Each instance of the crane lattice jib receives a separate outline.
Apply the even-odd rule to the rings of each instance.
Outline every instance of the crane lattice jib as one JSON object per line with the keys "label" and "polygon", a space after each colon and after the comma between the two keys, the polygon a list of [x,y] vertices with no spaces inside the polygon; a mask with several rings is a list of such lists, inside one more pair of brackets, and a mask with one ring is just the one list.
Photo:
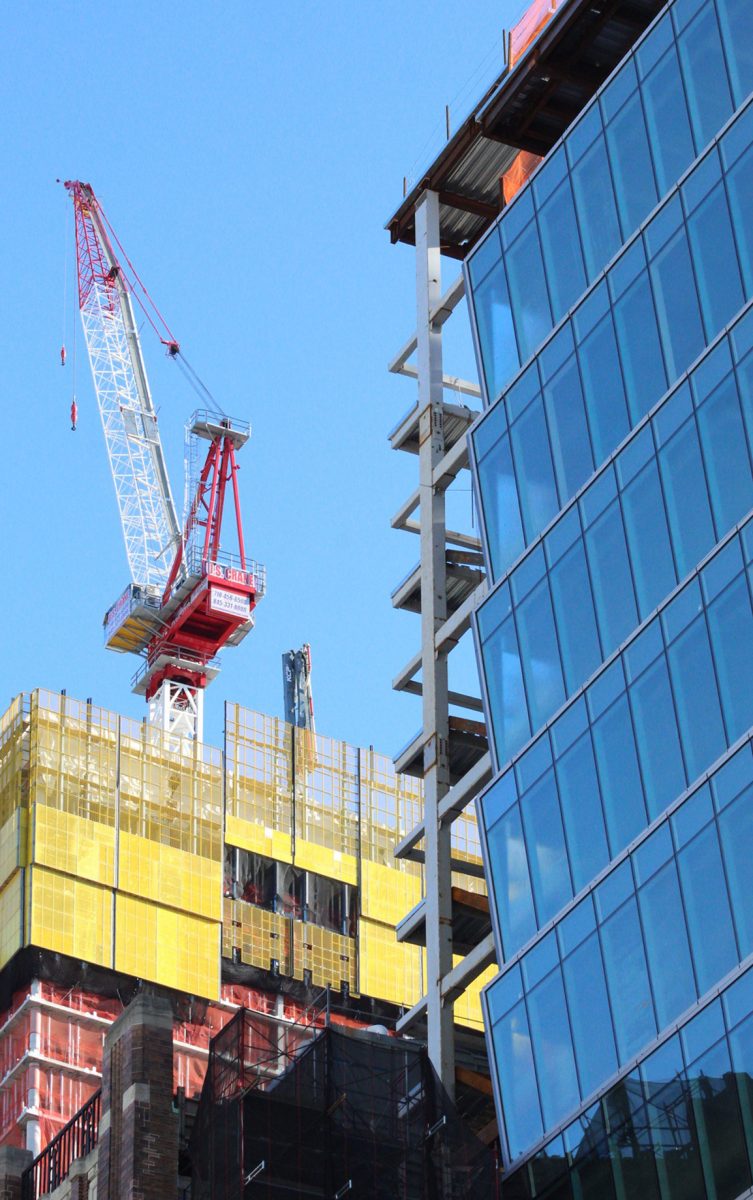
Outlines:
{"label": "crane lattice jib", "polygon": [[74,200],[80,311],[118,504],[132,582],[164,589],[180,537],[180,533],[140,346],[128,285],[111,245],[96,197],[89,185],[73,182],[66,184]]}

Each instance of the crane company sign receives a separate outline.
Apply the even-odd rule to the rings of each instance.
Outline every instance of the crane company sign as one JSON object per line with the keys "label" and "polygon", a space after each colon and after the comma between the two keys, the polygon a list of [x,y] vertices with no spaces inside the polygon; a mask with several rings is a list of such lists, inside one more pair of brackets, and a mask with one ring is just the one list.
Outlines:
{"label": "crane company sign", "polygon": [[223,579],[231,583],[235,583],[255,587],[255,578],[253,573],[229,566],[223,566],[215,562],[210,561],[206,563],[206,572],[208,576],[212,578]]}
{"label": "crane company sign", "polygon": [[249,618],[251,613],[250,597],[216,587],[212,587],[210,594],[210,606],[212,610],[225,613],[245,619]]}

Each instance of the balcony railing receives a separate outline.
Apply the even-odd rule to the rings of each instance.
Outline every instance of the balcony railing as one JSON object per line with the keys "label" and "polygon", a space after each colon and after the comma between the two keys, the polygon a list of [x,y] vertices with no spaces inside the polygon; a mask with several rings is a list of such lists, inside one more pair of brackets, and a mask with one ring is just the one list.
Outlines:
{"label": "balcony railing", "polygon": [[50,1142],[43,1152],[35,1159],[22,1175],[21,1188],[21,1200],[36,1200],[52,1191],[67,1178],[73,1161],[87,1156],[97,1143],[101,1111],[101,1089],[95,1093]]}

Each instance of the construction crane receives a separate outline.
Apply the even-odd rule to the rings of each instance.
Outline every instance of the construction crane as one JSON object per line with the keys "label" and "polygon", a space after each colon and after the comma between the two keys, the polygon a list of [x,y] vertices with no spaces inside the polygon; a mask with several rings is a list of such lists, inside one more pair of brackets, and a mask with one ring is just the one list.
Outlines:
{"label": "construction crane", "polygon": [[282,654],[283,672],[284,718],[289,724],[315,733],[313,697],[311,683],[311,649],[309,644],[304,644],[300,650],[290,650]]}
{"label": "construction crane", "polygon": [[[74,206],[79,307],[119,510],[131,581],[104,618],[105,645],[112,650],[138,654],[145,660],[132,679],[133,690],[146,696],[150,722],[173,734],[203,740],[203,690],[219,671],[217,652],[226,644],[237,645],[253,627],[253,609],[265,590],[265,568],[246,558],[238,489],[236,454],[250,437],[249,425],[208,409],[197,411],[186,426],[186,480],[183,524],[178,522],[132,305],[136,299],[171,357],[178,359],[180,348],[124,253],[89,183],[66,181]],[[227,491],[232,494],[237,554],[222,549],[221,538]],[[123,262],[116,257],[113,242],[120,248]],[[208,443],[205,458],[200,447]]]}

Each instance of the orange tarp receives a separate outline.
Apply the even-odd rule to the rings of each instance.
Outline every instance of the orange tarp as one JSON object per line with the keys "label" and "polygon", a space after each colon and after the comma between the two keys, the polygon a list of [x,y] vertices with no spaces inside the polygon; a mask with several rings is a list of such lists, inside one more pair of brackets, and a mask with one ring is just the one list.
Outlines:
{"label": "orange tarp", "polygon": [[516,194],[525,184],[530,176],[542,160],[540,156],[524,151],[520,151],[511,165],[501,178],[504,201],[505,205],[509,204]]}
{"label": "orange tarp", "polygon": [[536,39],[555,11],[560,7],[564,0],[533,0],[533,2],[510,32],[509,65],[511,69],[522,57],[527,49]]}

